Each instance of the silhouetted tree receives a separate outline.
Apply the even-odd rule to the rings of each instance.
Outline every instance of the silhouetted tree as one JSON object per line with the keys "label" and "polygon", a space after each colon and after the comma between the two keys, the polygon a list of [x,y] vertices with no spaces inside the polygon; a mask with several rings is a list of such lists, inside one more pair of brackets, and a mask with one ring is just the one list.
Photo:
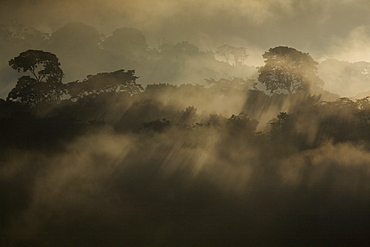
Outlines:
{"label": "silhouetted tree", "polygon": [[273,145],[273,149],[276,155],[280,156],[281,155],[289,155],[300,150],[304,150],[310,147],[307,144],[307,138],[306,133],[301,133],[296,129],[299,119],[296,114],[288,114],[285,112],[280,112],[277,117],[273,119],[269,122],[270,126],[270,130],[269,134],[270,140]]}
{"label": "silhouetted tree", "polygon": [[369,132],[368,119],[369,115],[366,109],[366,101],[365,99],[355,102],[348,98],[340,98],[333,102],[323,102],[321,112],[322,117],[320,120],[320,126],[318,135],[320,135],[321,139],[329,139],[334,142],[338,142],[357,141],[362,140],[368,138]]}
{"label": "silhouetted tree", "polygon": [[19,78],[15,88],[13,88],[6,99],[18,101],[33,106],[46,101],[59,99],[63,92],[63,88],[62,79],[64,75],[58,59],[55,54],[39,50],[29,50],[24,52],[9,61],[9,65],[15,70],[19,72],[30,72],[33,76],[33,78],[29,76],[23,76]]}
{"label": "silhouetted tree", "polygon": [[289,131],[290,120],[290,116],[285,112],[280,112],[278,116],[270,122],[271,127],[271,131],[273,132],[278,131],[282,131],[284,132]]}
{"label": "silhouetted tree", "polygon": [[265,60],[265,65],[259,68],[259,75],[258,80],[266,86],[266,89],[272,93],[277,92],[283,92],[285,91],[291,94],[302,91],[309,92],[311,87],[316,86],[322,86],[323,82],[317,75],[317,64],[308,53],[303,53],[293,48],[280,46],[270,49],[262,55]]}
{"label": "silhouetted tree", "polygon": [[29,50],[24,52],[23,52],[18,56],[14,58],[9,61],[9,65],[15,70],[19,72],[23,71],[24,72],[31,72],[37,82],[53,81],[57,82],[61,82],[63,77],[63,72],[61,68],[60,69],[60,64],[58,59],[55,54],[49,52],[45,52],[40,50]]}
{"label": "silhouetted tree", "polygon": [[228,120],[228,132],[235,137],[244,137],[253,135],[255,133],[258,123],[258,121],[254,119],[251,119],[243,112],[237,115],[232,115]]}
{"label": "silhouetted tree", "polygon": [[126,92],[132,95],[144,91],[140,84],[136,84],[137,77],[134,70],[130,70],[126,71],[122,69],[117,71],[113,72],[98,73],[97,75],[89,75],[84,81],[80,82],[77,81],[69,83],[66,86],[68,92],[73,100],[79,99],[89,95],[97,95],[102,93],[119,92]]}

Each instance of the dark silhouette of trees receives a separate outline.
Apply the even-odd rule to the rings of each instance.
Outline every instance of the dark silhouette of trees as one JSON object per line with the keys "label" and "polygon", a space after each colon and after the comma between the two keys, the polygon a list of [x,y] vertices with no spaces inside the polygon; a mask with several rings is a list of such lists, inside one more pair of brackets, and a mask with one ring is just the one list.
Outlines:
{"label": "dark silhouette of trees", "polygon": [[301,91],[310,92],[311,87],[321,87],[323,83],[317,74],[317,64],[308,53],[303,53],[293,48],[280,46],[270,49],[262,55],[265,60],[265,65],[259,68],[259,75],[258,80],[267,87],[265,88],[272,93],[282,93],[286,92],[290,95]]}
{"label": "dark silhouette of trees", "polygon": [[0,25],[0,61],[2,61],[0,64],[0,83],[1,81],[0,94],[3,95],[8,92],[13,86],[14,81],[16,81],[19,76],[15,71],[9,70],[8,63],[9,59],[14,57],[14,55],[27,50],[32,49],[39,50],[37,49],[46,50],[50,50],[43,47],[48,41],[49,35],[41,32],[34,28],[23,25],[16,21],[12,21],[9,25]]}
{"label": "dark silhouette of trees", "polygon": [[162,132],[167,129],[171,126],[171,124],[170,120],[165,119],[159,120],[161,119],[156,119],[158,120],[143,123],[143,129],[147,130],[151,130],[157,132]]}
{"label": "dark silhouette of trees", "polygon": [[295,148],[294,153],[298,150],[304,150],[319,147],[327,142],[338,143],[344,143],[348,142],[357,143],[368,143],[370,139],[370,129],[369,131],[370,121],[369,100],[366,98],[354,101],[347,98],[341,98],[332,102],[323,102],[311,97],[306,99],[306,101],[296,101],[302,106],[292,110],[290,113],[284,112],[280,112],[276,118],[272,119],[269,123],[270,130],[269,131],[270,140],[276,144],[276,148],[284,152],[290,148]]}
{"label": "dark silhouette of trees", "polygon": [[321,112],[322,116],[320,120],[319,131],[318,135],[322,140],[329,139],[335,142],[341,142],[369,140],[369,124],[368,120],[370,115],[368,110],[369,104],[368,100],[366,98],[361,100],[353,101],[347,98],[339,98],[338,100],[331,102],[323,102]]}
{"label": "dark silhouette of trees", "polygon": [[58,59],[55,54],[49,52],[45,52],[40,50],[30,50],[23,52],[18,56],[14,58],[9,61],[9,65],[15,70],[19,72],[23,71],[24,72],[31,72],[34,77],[38,83],[42,82],[49,81],[61,82],[63,77],[63,72],[61,68],[60,69],[60,64]]}
{"label": "dark silhouette of trees", "polygon": [[8,96],[7,100],[12,100],[19,101],[30,106],[34,106],[46,101],[55,100],[59,99],[63,92],[63,88],[62,79],[64,75],[58,59],[55,54],[39,50],[29,50],[24,52],[9,61],[9,65],[15,70],[19,72],[27,72],[31,73],[33,77],[27,76],[23,76],[19,78],[15,88],[12,89]]}
{"label": "dark silhouette of trees", "polygon": [[228,132],[235,137],[244,137],[251,136],[255,133],[258,123],[259,122],[254,119],[252,119],[243,112],[237,115],[232,115],[228,120]]}
{"label": "dark silhouette of trees", "polygon": [[80,82],[77,81],[66,84],[66,89],[68,93],[73,101],[83,98],[87,96],[95,96],[104,93],[112,93],[114,92],[119,93],[125,92],[131,95],[139,93],[144,91],[141,85],[136,83],[137,76],[135,76],[135,70],[130,70],[126,71],[122,69],[114,72],[109,72],[99,73],[96,75],[89,75],[84,81]]}
{"label": "dark silhouette of trees", "polygon": [[[241,62],[244,58],[239,58],[244,52],[242,47],[237,53],[231,46],[230,63],[226,62],[210,50],[204,50],[186,41],[174,42],[165,42],[154,47],[148,47],[145,36],[138,29],[125,27],[116,29],[111,35],[100,34],[98,29],[80,22],[71,22],[49,34],[43,33],[35,29],[16,24],[12,27],[0,25],[0,41],[1,47],[0,58],[6,61],[23,51],[30,49],[49,51],[57,55],[65,73],[64,82],[79,80],[90,74],[94,74],[100,71],[114,71],[121,68],[134,69],[140,73],[141,80],[146,84],[157,83],[169,83],[177,85],[188,83],[199,83],[205,78],[212,78],[219,79],[224,77],[228,78],[250,76],[255,73],[255,67],[251,66],[248,67]],[[0,78],[4,86],[0,93],[7,93],[12,87],[11,83],[5,84],[18,78],[16,73],[8,69],[7,64],[0,66]],[[236,58],[237,65],[233,66]]]}
{"label": "dark silhouette of trees", "polygon": [[140,84],[136,84],[137,77],[134,70],[130,70],[126,71],[122,69],[112,72],[99,73],[96,75],[90,75],[82,82],[75,81],[67,84],[62,84],[62,79],[64,75],[58,59],[55,54],[39,50],[29,50],[22,53],[9,61],[9,65],[15,70],[19,72],[28,72],[33,76],[23,76],[19,78],[15,87],[10,91],[7,100],[17,101],[30,106],[36,106],[46,102],[60,100],[62,95],[69,95],[70,100],[76,101],[87,96],[95,96],[104,93],[125,92],[131,95],[144,91]]}
{"label": "dark silhouette of trees", "polygon": [[285,112],[280,112],[277,116],[277,117],[273,119],[269,122],[270,126],[270,132],[269,132],[271,140],[276,143],[280,146],[281,151],[282,150],[288,149],[288,146],[293,143],[294,145],[296,131],[294,127],[295,125],[294,118],[290,115]]}
{"label": "dark silhouette of trees", "polygon": [[291,124],[290,117],[286,112],[282,112],[278,114],[278,116],[270,123],[271,125],[271,131],[274,132],[287,132],[291,131],[290,127],[289,125]]}

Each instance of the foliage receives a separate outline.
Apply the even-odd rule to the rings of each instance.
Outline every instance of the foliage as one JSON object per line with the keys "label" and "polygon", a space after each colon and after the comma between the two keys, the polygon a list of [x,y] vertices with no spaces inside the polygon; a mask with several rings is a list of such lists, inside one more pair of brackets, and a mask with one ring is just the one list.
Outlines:
{"label": "foliage", "polygon": [[275,132],[280,131],[278,132],[285,131],[289,131],[289,128],[287,128],[290,122],[290,118],[288,114],[286,112],[282,112],[276,117],[278,118],[273,119],[270,124],[271,124],[271,131],[273,132]]}
{"label": "foliage", "polygon": [[[327,228],[336,229],[337,223],[350,222],[354,229],[358,222],[351,217],[367,214],[369,202],[368,148],[370,144],[369,124],[370,104],[367,98],[355,101],[344,98],[331,102],[324,102],[303,92],[292,95],[268,95],[260,91],[233,86],[233,80],[212,81],[212,85],[203,86],[190,84],[179,86],[162,84],[148,86],[144,93],[119,93],[119,84],[132,83],[135,92],[139,89],[135,83],[136,75],[122,70],[90,76],[84,81],[68,85],[76,90],[75,102],[66,100],[54,105],[54,110],[47,116],[36,116],[32,110],[17,102],[0,100],[0,162],[3,172],[0,193],[7,203],[1,207],[6,217],[0,230],[7,242],[21,243],[16,239],[20,235],[8,233],[8,228],[34,230],[34,220],[24,226],[24,217],[30,216],[38,222],[35,234],[22,235],[25,244],[42,245],[39,233],[50,229],[58,235],[47,235],[47,242],[53,242],[62,235],[78,239],[84,234],[96,233],[96,229],[114,233],[114,238],[109,244],[147,245],[157,227],[170,228],[166,236],[179,238],[191,247],[204,240],[204,233],[231,235],[238,238],[234,245],[256,245],[257,241],[244,238],[247,231],[251,235],[261,231],[259,238],[265,239],[265,233],[273,231],[272,244],[260,244],[269,246],[281,240],[281,227],[290,230],[303,225],[310,233],[298,231],[297,241],[281,242],[283,246],[300,246],[302,236],[310,239],[312,230],[320,237],[327,236]],[[218,108],[212,113],[204,111],[203,103],[213,98],[222,98],[222,104],[232,100],[238,91],[247,98],[245,109],[254,106],[248,113],[240,112],[240,103],[234,108],[236,115],[221,115]],[[259,122],[249,112],[273,112],[271,105],[280,111],[270,123],[270,130],[260,133],[256,132]],[[98,242],[89,240],[88,245],[108,245],[103,233]],[[35,191],[44,192],[46,200],[34,200]],[[296,105],[283,111],[287,97]],[[316,222],[322,222],[318,214],[327,224],[317,231]],[[34,78],[25,77],[26,85],[38,82]],[[265,227],[266,212],[274,219]],[[159,241],[158,245],[172,246],[172,243]],[[306,217],[315,220],[315,224],[305,222]],[[205,245],[214,246],[216,242],[207,240]],[[86,219],[90,223],[82,231],[79,226],[86,224]],[[326,215],[337,218],[328,223]],[[228,225],[221,228],[212,226],[224,223]],[[129,233],[121,238],[122,228]],[[184,105],[184,97],[193,104]],[[233,232],[235,228],[242,229],[241,234]],[[348,218],[343,219],[343,212],[349,212]],[[131,236],[140,233],[140,240]],[[36,203],[30,212],[28,206]],[[217,83],[226,84],[218,89]],[[100,216],[102,211],[109,220]],[[62,227],[63,235],[57,231]]]}
{"label": "foliage", "polygon": [[20,53],[20,55],[14,58],[9,61],[9,66],[15,70],[19,72],[23,71],[24,72],[31,72],[35,79],[38,83],[45,82],[50,82],[61,83],[62,79],[64,75],[62,69],[60,68],[60,64],[58,59],[55,54],[39,50],[27,50],[27,51]]}
{"label": "foliage", "polygon": [[89,75],[84,81],[80,82],[72,82],[67,84],[66,87],[68,93],[74,101],[90,95],[97,95],[103,93],[118,92],[126,92],[131,95],[139,93],[144,91],[140,84],[136,84],[137,77],[134,70],[130,70],[126,71],[122,69],[112,72],[99,73],[96,75]]}
{"label": "foliage", "polygon": [[90,75],[82,82],[75,81],[67,84],[62,84],[63,73],[60,66],[57,56],[51,53],[37,50],[27,50],[8,62],[11,67],[19,72],[30,72],[34,78],[28,76],[24,76],[18,79],[16,86],[10,92],[7,99],[21,102],[30,106],[36,106],[45,102],[56,101],[60,100],[64,96],[72,101],[76,101],[87,96],[96,96],[103,93],[111,93],[113,92],[120,93],[124,92],[133,95],[144,91],[140,84],[136,84],[137,77],[134,70],[130,70],[126,71],[122,69],[112,72],[99,73],[96,75]]}
{"label": "foliage", "polygon": [[57,100],[61,97],[64,92],[63,85],[60,83],[56,83],[48,81],[46,82],[37,82],[37,80],[28,76],[23,76],[18,79],[16,86],[12,89],[8,95],[8,100],[20,101],[22,103],[26,105],[33,106],[39,105],[42,103],[49,101],[53,101]]}
{"label": "foliage", "polygon": [[152,130],[156,132],[162,132],[164,131],[171,126],[171,124],[170,120],[165,119],[159,120],[161,119],[156,119],[158,120],[143,123],[143,129],[148,129]]}
{"label": "foliage", "polygon": [[[2,214],[0,225],[0,246],[45,246],[55,242],[63,246],[149,246],[197,246],[200,242],[204,246],[284,246],[314,246],[320,244],[326,246],[367,246],[369,232],[366,224],[369,220],[370,98],[356,100],[341,98],[332,102],[325,102],[309,93],[305,85],[296,86],[290,94],[268,94],[253,87],[254,80],[237,77],[230,79],[208,79],[205,85],[183,84],[151,84],[144,90],[136,81],[135,70],[121,70],[90,75],[83,81],[64,84],[45,69],[46,64],[41,62],[35,66],[16,60],[22,65],[14,68],[19,71],[32,73],[20,78],[6,100],[0,100],[0,196],[4,202],[0,207]],[[170,47],[168,57],[183,61],[199,52],[195,46],[181,43]],[[39,116],[36,110],[46,105],[52,108],[47,114]],[[301,83],[304,76],[296,75],[294,83]],[[224,107],[235,114],[221,113]],[[275,92],[282,92],[289,89],[278,88]],[[303,71],[298,67],[292,72]],[[341,236],[348,240],[343,244]],[[32,109],[26,105],[39,106]],[[266,123],[270,129],[264,129]]]}
{"label": "foliage", "polygon": [[229,134],[231,134],[235,137],[243,137],[241,138],[253,136],[256,130],[258,123],[258,121],[254,119],[251,119],[248,115],[243,112],[237,115],[232,115],[228,120],[228,130]]}
{"label": "foliage", "polygon": [[38,50],[29,50],[24,52],[9,61],[9,65],[15,70],[19,72],[29,72],[33,75],[33,79],[29,76],[23,76],[19,78],[15,87],[11,91],[8,96],[8,100],[15,100],[31,106],[35,106],[43,102],[59,99],[64,92],[63,88],[62,79],[64,75],[58,59],[55,54]]}
{"label": "foliage", "polygon": [[321,87],[323,83],[317,75],[317,64],[308,53],[303,53],[293,48],[280,46],[270,49],[262,55],[265,60],[265,65],[259,68],[259,75],[258,80],[267,87],[265,88],[272,93],[286,92],[289,94],[293,94],[302,91],[309,92],[312,87]]}

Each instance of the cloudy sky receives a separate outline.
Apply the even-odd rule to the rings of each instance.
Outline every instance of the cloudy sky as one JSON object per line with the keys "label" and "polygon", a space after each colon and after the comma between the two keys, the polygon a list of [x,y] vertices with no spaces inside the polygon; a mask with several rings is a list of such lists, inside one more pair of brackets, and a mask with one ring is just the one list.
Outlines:
{"label": "cloudy sky", "polygon": [[1,22],[5,23],[15,18],[19,18],[22,22],[48,32],[54,31],[70,21],[80,21],[96,27],[100,32],[109,34],[118,27],[129,26],[140,29],[147,37],[149,42],[154,45],[164,39],[171,41],[186,40],[193,42],[203,48],[218,46],[225,43],[245,46],[264,51],[271,47],[279,45],[287,45],[309,53],[316,59],[331,57],[351,61],[365,60],[370,62],[370,18],[368,14],[370,10],[370,2],[363,0],[313,0],[307,1],[297,0],[215,0],[211,2],[204,0],[183,0],[179,1],[167,0],[63,0],[56,1],[38,0],[20,0],[16,1],[2,0],[0,10]]}
{"label": "cloudy sky", "polygon": [[[51,33],[59,29],[69,22],[82,22],[93,27],[106,36],[110,36],[115,29],[122,27],[131,27],[139,29],[145,36],[149,45],[155,47],[164,42],[173,42],[188,41],[196,45],[203,50],[214,50],[224,44],[247,47],[249,58],[245,61],[247,65],[256,66],[263,65],[262,54],[270,48],[278,46],[290,46],[300,51],[309,53],[316,61],[321,62],[331,58],[351,62],[363,61],[370,62],[370,1],[361,0],[215,0],[211,2],[204,0],[71,0],[50,1],[46,0],[0,0],[0,25],[9,25],[14,19],[27,26],[34,27],[44,32]],[[339,75],[321,75],[325,81],[324,89],[345,96],[354,96],[360,92],[370,90],[369,81],[353,79],[344,81],[338,84]],[[0,95],[4,95],[12,87],[9,85],[0,91]],[[333,68],[334,72],[341,73],[338,69]]]}

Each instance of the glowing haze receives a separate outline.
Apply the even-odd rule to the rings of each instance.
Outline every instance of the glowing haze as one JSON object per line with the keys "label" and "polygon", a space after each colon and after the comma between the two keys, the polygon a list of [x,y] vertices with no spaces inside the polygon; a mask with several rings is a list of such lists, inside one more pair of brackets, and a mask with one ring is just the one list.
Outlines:
{"label": "glowing haze", "polygon": [[[0,246],[283,246],[365,246],[369,243],[370,173],[370,98],[352,101],[338,96],[353,96],[370,88],[370,1],[363,0],[68,0],[0,0],[0,213]],[[310,70],[303,76],[311,78],[313,96],[305,91],[279,95],[288,88],[279,88],[276,93],[263,91],[266,84],[257,84],[258,66],[264,65],[262,54],[277,46],[288,46],[312,56],[318,63],[318,80],[315,66],[300,66],[299,71]],[[8,61],[30,48],[56,53],[66,77],[52,89],[37,86],[46,85],[9,68]],[[17,23],[22,32],[7,30]],[[220,52],[220,47],[227,48],[225,53]]]}
{"label": "glowing haze", "polygon": [[102,32],[109,33],[118,27],[127,26],[138,28],[154,42],[164,37],[175,41],[187,40],[198,45],[219,45],[225,43],[237,43],[243,45],[248,45],[264,50],[277,45],[287,45],[321,56],[330,56],[351,60],[370,60],[366,55],[357,56],[369,41],[369,18],[370,3],[366,1],[338,0],[310,1],[288,0],[267,0],[263,1],[255,0],[232,0],[228,1],[220,0],[210,1],[200,0],[187,0],[181,1],[159,0],[150,1],[144,0],[73,0],[50,1],[42,0],[24,0],[22,1],[1,1],[1,22],[7,22],[17,17],[25,24],[50,32],[62,27],[65,23],[73,21],[80,21],[93,26]]}
{"label": "glowing haze", "polygon": [[[282,45],[289,46],[308,53],[319,62],[331,58],[350,62],[363,61],[370,62],[370,23],[369,18],[370,2],[361,0],[326,0],[322,1],[316,0],[309,1],[291,0],[231,0],[227,1],[217,0],[211,2],[204,0],[185,0],[181,1],[161,0],[150,1],[146,0],[62,0],[58,1],[36,0],[25,0],[19,1],[1,0],[0,5],[0,23],[5,25],[15,20],[47,33],[52,33],[70,22],[81,22],[94,27],[100,32],[109,35],[118,27],[131,27],[136,28],[144,34],[149,45],[156,46],[162,42],[172,42],[189,41],[203,50],[213,50],[217,47],[224,44],[247,47],[249,56],[245,63],[249,65],[260,66],[263,62],[261,55],[270,48]],[[338,89],[334,81],[327,81],[324,88],[345,96],[349,96],[370,89],[360,83],[352,82],[350,93],[345,89]]]}

